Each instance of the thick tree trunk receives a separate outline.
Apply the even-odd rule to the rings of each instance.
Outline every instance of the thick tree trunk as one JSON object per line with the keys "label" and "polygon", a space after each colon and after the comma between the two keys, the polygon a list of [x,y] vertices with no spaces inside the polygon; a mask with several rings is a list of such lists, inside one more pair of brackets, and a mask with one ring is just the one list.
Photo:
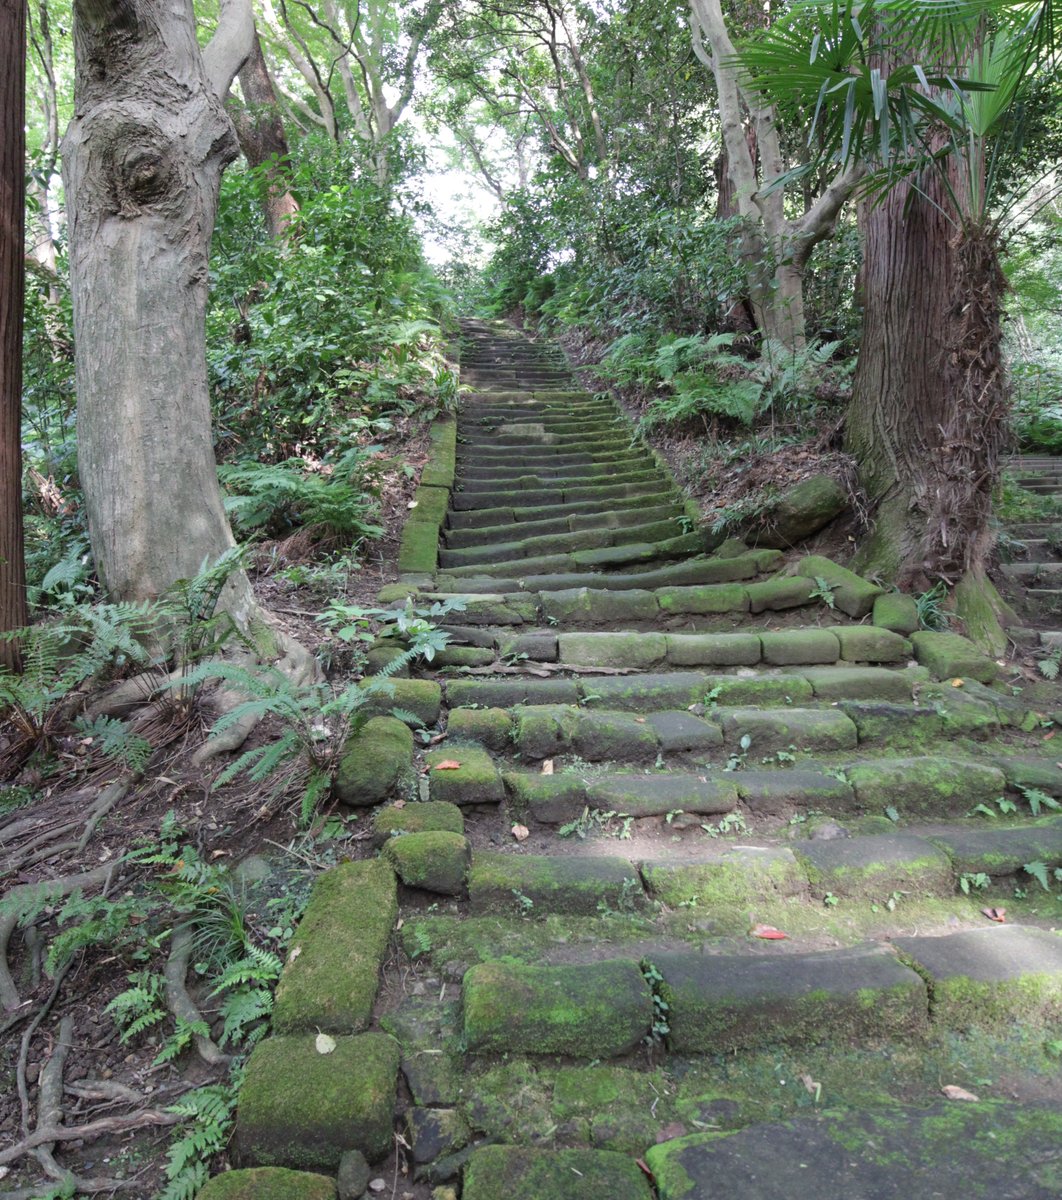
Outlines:
{"label": "thick tree trunk", "polygon": [[287,172],[289,149],[280,107],[257,32],[253,40],[251,53],[238,75],[246,107],[231,102],[228,106],[234,121],[240,146],[251,168],[264,168],[265,186],[262,203],[266,223],[271,237],[278,239],[284,236],[288,221],[300,208],[290,190]]}
{"label": "thick tree trunk", "polygon": [[125,598],[155,597],[234,544],[217,482],[205,361],[205,316],[208,256],[221,173],[237,152],[236,138],[196,42],[191,0],[79,0],[75,5],[76,112],[64,140],[64,177],[70,220],[70,259],[78,404],[79,467],[96,567],[110,593]]}
{"label": "thick tree trunk", "polygon": [[[21,412],[23,305],[25,261],[24,231],[25,207],[25,5],[23,0],[0,0],[0,490],[0,630],[7,631],[27,625],[21,491]],[[0,641],[0,665],[16,671],[21,665],[17,642]]]}

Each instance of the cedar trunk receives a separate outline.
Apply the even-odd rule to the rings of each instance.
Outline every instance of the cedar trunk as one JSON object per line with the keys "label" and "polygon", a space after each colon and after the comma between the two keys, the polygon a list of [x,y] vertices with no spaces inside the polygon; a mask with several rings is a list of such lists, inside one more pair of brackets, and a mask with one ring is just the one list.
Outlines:
{"label": "cedar trunk", "polygon": [[[209,252],[222,170],[238,153],[233,127],[211,82],[196,37],[191,0],[75,0],[76,110],[64,141],[63,171],[70,218],[70,262],[77,380],[79,468],[97,570],[110,594],[126,599],[152,598],[234,545],[218,487],[204,351]],[[240,575],[226,604],[237,618],[249,611],[249,586]]]}
{"label": "cedar trunk", "polygon": [[[21,407],[24,270],[25,156],[25,5],[23,0],[0,0],[0,490],[0,631],[21,628],[27,624],[21,490]],[[0,640],[0,665],[16,671],[21,665],[17,642]]]}

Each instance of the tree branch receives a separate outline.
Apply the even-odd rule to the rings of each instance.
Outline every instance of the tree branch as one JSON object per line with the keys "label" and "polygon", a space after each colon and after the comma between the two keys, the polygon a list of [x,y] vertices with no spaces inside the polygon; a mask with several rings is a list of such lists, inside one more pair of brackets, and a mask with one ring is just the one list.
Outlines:
{"label": "tree branch", "polygon": [[202,52],[204,66],[208,81],[217,98],[223,101],[227,95],[234,79],[251,53],[255,27],[250,0],[221,0],[219,20],[214,35]]}

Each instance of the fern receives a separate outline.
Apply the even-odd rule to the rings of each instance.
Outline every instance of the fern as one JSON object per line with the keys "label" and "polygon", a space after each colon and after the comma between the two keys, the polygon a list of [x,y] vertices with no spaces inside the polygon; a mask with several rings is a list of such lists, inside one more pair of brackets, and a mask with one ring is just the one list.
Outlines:
{"label": "fern", "polygon": [[181,1135],[175,1138],[168,1152],[165,1168],[167,1183],[155,1200],[194,1200],[209,1176],[209,1160],[225,1148],[231,1132],[241,1072],[235,1069],[229,1082],[202,1087],[186,1095],[167,1110],[188,1119],[188,1123]]}
{"label": "fern", "polygon": [[106,1007],[104,1011],[112,1014],[122,1031],[120,1037],[124,1044],[141,1033],[165,1020],[167,1016],[164,997],[165,982],[160,975],[144,970],[127,976],[131,986],[114,998]]}
{"label": "fern", "polygon": [[145,769],[153,751],[152,744],[146,739],[133,733],[125,722],[117,718],[106,716],[99,716],[91,720],[83,717],[76,720],[74,726],[82,736],[91,740],[95,748],[104,756],[138,773]]}
{"label": "fern", "polygon": [[1023,865],[1023,870],[1033,877],[1041,886],[1046,891],[1051,891],[1051,885],[1049,872],[1045,863],[1041,861],[1035,861]]}

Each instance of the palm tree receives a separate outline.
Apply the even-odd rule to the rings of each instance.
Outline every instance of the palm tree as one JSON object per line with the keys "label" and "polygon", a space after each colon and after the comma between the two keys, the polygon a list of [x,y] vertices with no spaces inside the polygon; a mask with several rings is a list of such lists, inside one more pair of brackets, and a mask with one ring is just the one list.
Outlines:
{"label": "palm tree", "polygon": [[859,549],[858,566],[905,586],[922,589],[942,580],[956,589],[955,600],[974,637],[1002,649],[999,617],[1006,610],[984,572],[994,541],[990,512],[1008,432],[1008,391],[1001,346],[1001,318],[1006,285],[1000,262],[1001,234],[1022,207],[1005,193],[1013,149],[1020,139],[1022,101],[1052,61],[1054,36],[1049,1],[1016,6],[993,0],[882,0],[867,4],[814,5],[796,9],[740,55],[752,88],[807,117],[813,169],[825,161],[867,166],[860,216],[864,237],[862,288],[864,331],[845,434],[876,512],[873,532]]}

